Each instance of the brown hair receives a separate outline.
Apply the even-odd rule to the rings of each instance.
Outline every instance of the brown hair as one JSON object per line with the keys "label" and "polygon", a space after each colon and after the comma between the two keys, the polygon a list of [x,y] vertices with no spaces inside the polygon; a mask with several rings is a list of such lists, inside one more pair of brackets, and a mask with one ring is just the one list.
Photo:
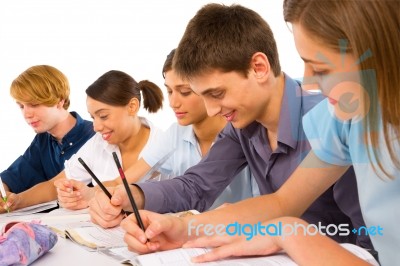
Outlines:
{"label": "brown hair", "polygon": [[[376,75],[361,71],[362,86],[366,89],[371,105],[370,110],[364,110],[368,113],[364,123],[368,133],[368,141],[374,147],[378,147],[378,134],[374,134],[379,128],[379,120],[382,119],[385,142],[392,161],[397,169],[400,169],[400,159],[398,155],[390,144],[393,140],[389,132],[394,132],[396,138],[395,141],[399,141],[400,135],[400,76],[399,65],[400,51],[399,32],[400,24],[399,15],[400,5],[398,1],[368,1],[346,0],[324,1],[302,0],[284,0],[284,17],[286,22],[298,23],[317,41],[337,51],[344,50],[343,46],[338,45],[339,40],[349,41],[345,51],[360,59],[359,65],[361,70],[373,70]],[[373,155],[377,160],[378,166],[384,174],[392,178],[383,168],[377,151],[373,148]],[[371,56],[364,61],[363,55]]]}
{"label": "brown hair", "polygon": [[262,52],[267,56],[270,64],[275,76],[279,75],[281,71],[276,43],[272,32],[268,24],[259,14],[252,10],[239,5],[234,5],[228,6],[220,4],[207,4],[198,11],[188,24],[176,52],[173,63],[175,71],[180,75],[189,79],[195,76],[214,70],[219,70],[224,72],[237,71],[247,77],[252,56],[257,52]]}
{"label": "brown hair", "polygon": [[160,88],[155,84],[147,80],[143,80],[138,83],[129,75],[124,72],[115,70],[112,70],[105,73],[86,89],[86,94],[90,97],[98,101],[114,106],[124,106],[128,104],[132,98],[137,98],[141,103],[141,96],[140,92],[142,92],[144,101],[144,107],[147,111],[155,113],[162,108],[163,94]]}
{"label": "brown hair", "polygon": [[37,65],[29,68],[22,73],[15,79],[13,81],[10,88],[10,94],[16,101],[34,104],[42,104],[46,106],[54,106],[62,100],[64,100],[63,109],[68,110],[70,103],[69,94],[70,96],[70,86],[67,77],[60,71],[54,67],[47,65]]}
{"label": "brown hair", "polygon": [[163,66],[162,71],[162,75],[165,80],[165,73],[171,70],[172,70],[173,66],[173,60],[175,53],[176,49],[174,49],[168,54]]}

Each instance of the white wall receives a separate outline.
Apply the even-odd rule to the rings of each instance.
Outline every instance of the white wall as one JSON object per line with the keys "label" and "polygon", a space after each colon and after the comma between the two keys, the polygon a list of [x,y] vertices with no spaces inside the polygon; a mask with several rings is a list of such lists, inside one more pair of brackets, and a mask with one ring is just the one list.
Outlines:
{"label": "white wall", "polygon": [[[71,84],[71,110],[75,110],[85,118],[90,119],[87,113],[85,103],[86,95],[84,91],[93,81],[108,70],[115,69],[127,72],[137,80],[148,79],[154,82],[164,89],[161,69],[167,54],[177,45],[188,22],[200,7],[212,1],[200,0],[72,0],[0,0],[0,123],[1,127],[0,148],[1,156],[0,171],[4,169],[24,152],[34,136],[32,129],[26,124],[13,100],[9,95],[9,87],[13,79],[30,66],[41,64],[53,65],[67,75]],[[219,3],[229,4],[236,3],[253,9],[262,15],[270,25],[277,41],[283,70],[294,78],[302,77],[303,65],[295,50],[291,34],[283,20],[282,0],[244,0],[230,1],[220,0]],[[148,115],[143,109],[141,114],[148,117],[161,128],[167,128],[175,119],[166,101],[164,110],[154,115]]]}

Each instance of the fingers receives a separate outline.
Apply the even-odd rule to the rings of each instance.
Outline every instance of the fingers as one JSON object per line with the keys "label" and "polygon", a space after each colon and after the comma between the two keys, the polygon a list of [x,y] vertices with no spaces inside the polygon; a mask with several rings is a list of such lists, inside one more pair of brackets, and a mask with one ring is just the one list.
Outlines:
{"label": "fingers", "polygon": [[217,247],[231,243],[234,239],[234,237],[226,235],[222,236],[217,235],[213,236],[206,236],[197,238],[193,240],[188,241],[182,246],[185,248],[204,247]]}
{"label": "fingers", "polygon": [[2,206],[5,212],[7,212],[19,209],[21,207],[17,206],[19,205],[19,201],[20,199],[19,195],[14,193],[11,193],[7,195],[7,202],[3,202]]}
{"label": "fingers", "polygon": [[59,179],[54,182],[55,187],[56,185],[57,191],[57,195],[59,203],[62,207],[69,209],[75,209],[82,205],[86,208],[87,204],[82,204],[81,201],[84,198],[81,194],[82,183],[78,181],[66,179]]}
{"label": "fingers", "polygon": [[217,248],[212,249],[210,252],[197,256],[192,258],[191,261],[195,263],[208,262],[222,259],[233,256],[235,253],[235,246],[233,245],[226,245],[228,246],[224,246]]}
{"label": "fingers", "polygon": [[[121,213],[122,207],[119,205],[114,205],[106,195],[101,190],[96,190],[94,197],[89,201],[89,213],[91,217],[92,222],[96,223],[105,228],[113,227],[119,225],[123,218],[123,216]],[[109,190],[111,194],[114,190]]]}
{"label": "fingers", "polygon": [[168,249],[174,245],[175,247],[182,245],[174,243],[168,235],[170,232],[174,237],[175,233],[171,231],[172,225],[171,221],[169,220],[171,217],[166,217],[163,215],[143,210],[141,210],[140,213],[143,223],[146,229],[144,233],[137,223],[136,217],[133,213],[127,218],[121,222],[121,227],[126,231],[125,240],[128,246],[131,251],[137,252],[142,254],[152,252],[159,250]]}
{"label": "fingers", "polygon": [[[134,214],[131,214],[125,219],[121,223],[122,229],[126,231],[124,238],[124,240],[127,244],[129,250],[142,254],[152,252],[155,244],[147,245],[147,237],[143,231],[138,225]],[[142,214],[142,220],[146,228],[148,225],[148,221],[147,216]]]}

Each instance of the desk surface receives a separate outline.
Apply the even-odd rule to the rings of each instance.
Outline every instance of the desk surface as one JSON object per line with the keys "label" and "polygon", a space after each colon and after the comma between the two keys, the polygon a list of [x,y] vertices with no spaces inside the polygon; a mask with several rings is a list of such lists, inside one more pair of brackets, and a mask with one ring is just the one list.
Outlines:
{"label": "desk surface", "polygon": [[54,247],[40,258],[30,265],[37,266],[47,265],[68,266],[76,266],[91,265],[102,266],[123,265],[112,258],[100,253],[96,252],[91,252],[86,250],[78,245],[67,239],[59,237],[58,241]]}
{"label": "desk surface", "polygon": [[[58,237],[58,241],[54,247],[40,258],[31,264],[35,266],[47,265],[68,266],[76,266],[91,265],[102,266],[122,265],[119,261],[95,251],[93,252],[89,251],[68,239]],[[66,214],[57,210],[46,214],[37,214],[21,216],[6,217],[2,217],[0,223],[0,229],[8,222],[13,221],[22,221],[41,220],[43,224],[50,224],[60,219],[61,216],[69,221],[79,220],[83,217],[89,217],[87,212],[78,212],[74,215]]]}

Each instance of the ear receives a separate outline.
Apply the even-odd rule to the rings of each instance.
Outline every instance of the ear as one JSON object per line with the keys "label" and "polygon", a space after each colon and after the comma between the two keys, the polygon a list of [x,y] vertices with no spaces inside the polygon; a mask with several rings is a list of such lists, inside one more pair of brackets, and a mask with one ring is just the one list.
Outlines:
{"label": "ear", "polygon": [[264,53],[258,52],[254,54],[253,55],[251,61],[251,70],[250,74],[255,76],[255,78],[260,80],[265,79],[267,79],[271,71],[271,69],[268,58],[267,57]]}
{"label": "ear", "polygon": [[65,99],[61,99],[57,104],[57,108],[64,108],[63,105],[64,107]]}
{"label": "ear", "polygon": [[129,115],[133,116],[136,115],[139,110],[139,105],[140,107],[139,100],[137,98],[133,97],[128,104],[128,111]]}

